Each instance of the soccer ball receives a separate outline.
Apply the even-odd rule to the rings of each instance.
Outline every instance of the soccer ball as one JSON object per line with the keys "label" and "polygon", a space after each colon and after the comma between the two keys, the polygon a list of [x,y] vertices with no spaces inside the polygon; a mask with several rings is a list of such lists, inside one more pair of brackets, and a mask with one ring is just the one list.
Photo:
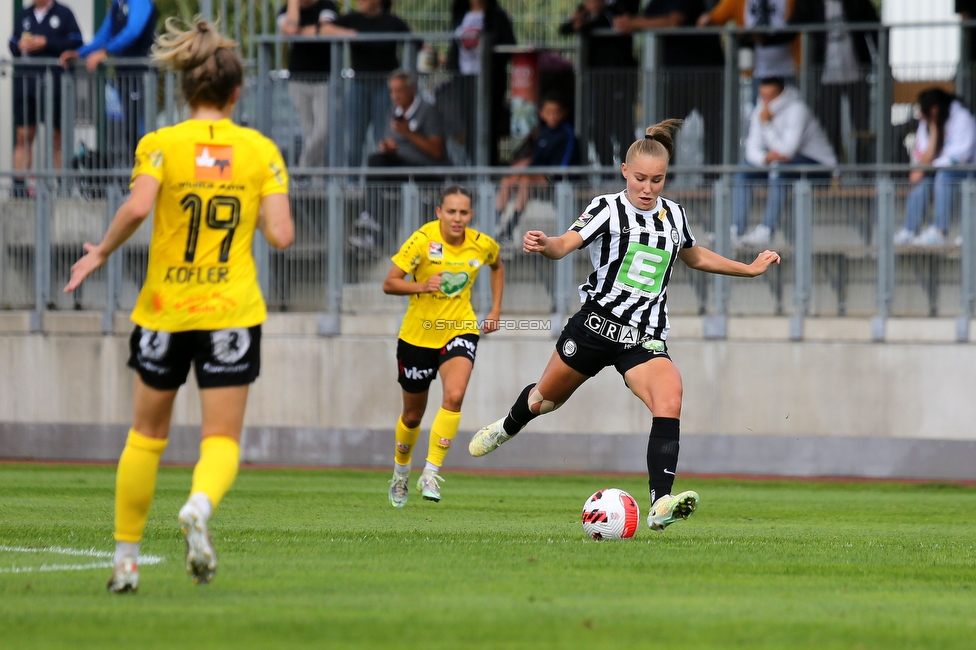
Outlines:
{"label": "soccer ball", "polygon": [[636,531],[640,518],[639,506],[634,498],[625,491],[614,488],[599,490],[585,501],[582,511],[582,525],[585,532],[591,537],[598,540],[610,539],[615,540],[632,538]]}

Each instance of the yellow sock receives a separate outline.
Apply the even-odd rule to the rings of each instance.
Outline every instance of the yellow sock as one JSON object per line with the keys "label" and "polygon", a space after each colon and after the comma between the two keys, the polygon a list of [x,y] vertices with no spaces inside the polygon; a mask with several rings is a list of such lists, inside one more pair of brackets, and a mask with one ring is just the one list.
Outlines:
{"label": "yellow sock", "polygon": [[130,428],[125,447],[118,462],[115,497],[115,540],[123,542],[136,543],[141,541],[154,492],[160,457],[167,445],[167,440],[150,438],[139,433],[134,429]]}
{"label": "yellow sock", "polygon": [[412,449],[416,442],[420,432],[420,427],[408,428],[399,417],[397,423],[395,430],[396,443],[395,456],[395,463],[402,465],[410,465],[412,456]]}
{"label": "yellow sock", "polygon": [[193,473],[191,494],[202,493],[206,495],[210,502],[214,510],[231,487],[236,477],[238,470],[240,451],[239,443],[233,439],[226,436],[217,435],[204,437],[201,442],[201,453]]}
{"label": "yellow sock", "polygon": [[460,422],[461,412],[453,412],[440,408],[431,427],[427,460],[431,464],[441,467],[443,463],[452,441],[456,435]]}

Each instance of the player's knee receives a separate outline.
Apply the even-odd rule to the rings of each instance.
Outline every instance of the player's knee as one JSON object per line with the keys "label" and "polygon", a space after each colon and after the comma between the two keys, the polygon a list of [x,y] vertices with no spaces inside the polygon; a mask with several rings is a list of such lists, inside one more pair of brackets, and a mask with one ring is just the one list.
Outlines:
{"label": "player's knee", "polygon": [[543,395],[537,390],[534,389],[530,394],[528,400],[530,411],[539,415],[551,412],[559,408],[562,404],[562,402],[558,403],[545,399]]}
{"label": "player's knee", "polygon": [[442,407],[446,410],[454,412],[460,412],[464,396],[464,390],[450,389],[445,388],[443,393],[442,402]]}
{"label": "player's knee", "polygon": [[410,410],[405,410],[401,415],[401,421],[405,427],[412,429],[420,426],[423,414],[423,412],[417,412]]}

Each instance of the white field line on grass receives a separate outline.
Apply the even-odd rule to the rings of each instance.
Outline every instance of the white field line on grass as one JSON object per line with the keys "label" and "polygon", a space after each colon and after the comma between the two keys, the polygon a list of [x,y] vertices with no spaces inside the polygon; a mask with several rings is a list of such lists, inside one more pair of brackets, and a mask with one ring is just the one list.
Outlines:
{"label": "white field line on grass", "polygon": [[[113,564],[111,559],[115,555],[110,552],[93,549],[73,549],[56,546],[46,547],[13,547],[5,545],[0,545],[0,552],[17,553],[51,553],[61,555],[90,557],[95,558],[106,558],[110,561],[93,562],[85,564],[43,564],[39,567],[24,567],[20,566],[0,567],[0,573],[14,573],[70,571],[111,568]],[[164,561],[164,557],[152,555],[139,555],[138,562],[141,566],[154,565]]]}

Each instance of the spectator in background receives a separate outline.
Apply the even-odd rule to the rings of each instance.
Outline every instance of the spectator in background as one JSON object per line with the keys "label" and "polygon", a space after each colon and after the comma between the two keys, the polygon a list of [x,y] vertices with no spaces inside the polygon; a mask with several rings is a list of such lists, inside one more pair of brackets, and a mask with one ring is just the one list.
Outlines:
{"label": "spectator in background", "polygon": [[[939,88],[933,88],[920,92],[918,99],[920,117],[912,155],[912,164],[940,168],[934,173],[914,169],[910,174],[912,189],[906,202],[906,218],[902,227],[894,236],[895,245],[944,246],[949,227],[958,183],[961,179],[971,176],[972,172],[951,170],[953,166],[973,163],[976,159],[976,119],[957,97]],[[916,236],[934,188],[935,198],[935,222]]]}
{"label": "spectator in background", "polygon": [[[291,47],[289,61],[289,94],[301,125],[304,138],[301,154],[298,163],[299,167],[325,167],[327,157],[328,117],[328,84],[331,67],[331,44],[294,43]],[[315,36],[320,34],[322,25],[336,21],[340,12],[333,0],[288,0],[278,15],[278,28],[282,34],[290,36]]]}
{"label": "spectator in background", "polygon": [[[518,159],[513,163],[513,167],[566,167],[580,164],[580,156],[579,147],[573,127],[566,119],[568,111],[557,94],[551,94],[544,97],[539,113],[540,123],[537,127],[538,133],[531,156]],[[499,228],[498,243],[511,243],[514,230],[528,201],[531,185],[545,183],[548,177],[538,174],[507,175],[502,181],[496,199],[496,209],[501,223],[501,215],[507,207],[513,186],[518,186],[512,214],[506,225]]]}
{"label": "spectator in background", "polygon": [[391,135],[379,142],[379,152],[370,156],[368,163],[370,167],[429,166],[442,166],[450,164],[446,154],[443,120],[436,107],[425,100],[418,94],[415,76],[400,68],[391,74],[388,81],[388,88],[393,109],[390,130]]}
{"label": "spectator in background", "polygon": [[[814,165],[835,166],[837,162],[833,149],[812,112],[800,99],[795,88],[786,87],[783,78],[768,78],[759,81],[759,100],[752,114],[745,147],[746,165],[758,170],[736,173],[733,187],[732,242],[753,246],[766,246],[771,240],[787,197],[787,181],[804,176],[808,178],[830,178],[831,172],[806,173],[786,172],[783,167],[791,165]],[[745,229],[750,208],[752,189],[749,182],[757,179],[768,179],[770,190],[763,221],[754,231],[738,239]]]}
{"label": "spectator in background", "polygon": [[[812,40],[813,66],[822,66],[821,87],[814,95],[814,110],[822,122],[831,141],[843,153],[847,163],[868,162],[867,158],[843,148],[841,125],[842,106],[846,103],[853,131],[866,131],[869,127],[870,105],[870,86],[867,80],[877,49],[876,27],[881,23],[871,0],[810,0],[797,3],[789,22],[793,25],[829,25],[834,28],[828,32],[812,32],[808,35]],[[849,31],[840,28],[852,24],[862,25],[868,29],[857,31]]]}
{"label": "spectator in background", "polygon": [[[107,16],[91,41],[76,50],[68,50],[59,57],[63,66],[76,59],[84,58],[87,71],[92,73],[110,56],[120,58],[147,58],[156,38],[156,26],[158,13],[153,0],[112,0]],[[107,138],[111,150],[110,161],[113,167],[130,167],[137,142],[151,125],[146,125],[144,103],[146,91],[143,78],[150,68],[144,64],[119,63],[115,67],[115,83],[107,88],[113,89],[119,102],[120,114],[115,126],[111,126]],[[115,111],[109,111],[109,118],[115,116]]]}
{"label": "spectator in background", "polygon": [[[724,56],[718,34],[662,36],[661,42],[662,62],[666,76],[662,117],[677,117],[685,119],[696,108],[703,117],[705,128],[703,137],[707,153],[704,157],[706,163],[721,163],[723,74]],[[618,31],[629,34],[641,30],[672,27],[693,27],[706,12],[703,0],[650,0],[640,16],[619,16],[613,24]],[[647,121],[654,121],[657,117],[651,116]],[[678,160],[680,165],[688,161]]]}
{"label": "spectator in background", "polygon": [[[55,168],[61,168],[61,141],[60,134],[61,112],[61,96],[60,69],[56,67],[35,66],[29,67],[16,66],[14,77],[14,118],[16,137],[13,163],[15,170],[25,170],[31,167],[31,152],[39,118],[44,121],[46,112],[46,89],[44,81],[45,72],[51,70],[53,123],[48,135],[53,145],[53,163]],[[59,58],[63,52],[80,47],[83,41],[76,19],[71,9],[53,0],[35,0],[34,4],[23,9],[18,16],[9,44],[10,53],[15,57]],[[26,193],[25,178],[14,178],[14,191],[16,196],[22,196]]]}
{"label": "spectator in background", "polygon": [[[438,92],[451,125],[452,136],[463,143],[469,162],[475,162],[477,150],[475,123],[477,91],[476,79],[481,72],[485,43],[490,47],[517,44],[510,16],[498,5],[497,0],[453,0],[451,11],[451,25],[456,37],[448,50],[447,69],[461,76]],[[493,53],[490,60],[489,101],[489,164],[496,165],[500,162],[499,141],[509,134],[510,114],[506,100],[508,81],[507,66],[511,55]]]}
{"label": "spectator in background", "polygon": [[[615,19],[624,20],[638,10],[639,0],[619,0],[609,3],[605,0],[584,0],[569,19],[562,24],[559,32],[564,35],[577,34],[586,41],[587,59],[585,63],[588,74],[582,77],[590,132],[587,139],[592,142],[600,165],[618,165],[626,148],[634,140],[634,109],[637,86],[636,61],[633,55],[633,41],[628,32],[617,36],[593,36],[594,30],[613,29]],[[580,157],[586,161],[588,152],[583,151]]]}
{"label": "spectator in background", "polygon": [[[448,166],[450,162],[446,153],[443,119],[436,107],[418,95],[415,76],[400,68],[389,75],[388,88],[393,109],[389,136],[380,141],[378,152],[371,155],[368,160],[369,167],[407,167]],[[354,224],[356,233],[350,237],[350,244],[357,248],[372,248],[375,244],[383,245],[384,241],[376,241],[387,233],[396,234],[396,228],[390,217],[399,214],[397,210],[382,210],[379,204],[379,189],[374,186],[368,189],[366,199],[367,207]],[[407,181],[405,176],[370,176],[371,181],[397,184]],[[441,180],[436,178],[430,179],[415,175],[418,180]]]}
{"label": "spectator in background", "polygon": [[[386,121],[390,111],[390,99],[386,84],[388,74],[400,67],[397,51],[398,41],[370,41],[357,43],[353,41],[351,45],[352,68],[355,73],[345,107],[346,122],[343,129],[348,136],[349,166],[356,167],[362,165],[363,151],[368,128],[372,123],[374,141],[379,142],[387,136]],[[387,0],[356,0],[357,11],[340,16],[331,22],[320,25],[321,34],[352,36],[374,33],[410,33],[410,29],[403,20],[389,12],[390,4]]]}
{"label": "spectator in background", "polygon": [[[723,25],[730,21],[741,27],[752,28],[779,28],[786,27],[797,0],[721,0],[710,12],[702,14],[697,21],[698,26]],[[754,59],[752,73],[754,102],[758,89],[757,81],[767,78],[780,77],[792,81],[795,77],[795,34],[790,32],[755,34],[745,40],[754,47]]]}

